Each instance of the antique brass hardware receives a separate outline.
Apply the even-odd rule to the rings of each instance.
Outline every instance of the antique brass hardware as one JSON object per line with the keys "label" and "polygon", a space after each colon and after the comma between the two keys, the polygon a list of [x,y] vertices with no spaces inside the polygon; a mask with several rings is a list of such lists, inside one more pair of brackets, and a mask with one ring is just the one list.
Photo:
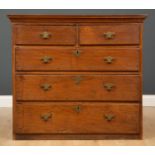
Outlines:
{"label": "antique brass hardware", "polygon": [[50,33],[45,31],[46,32],[41,33],[40,36],[42,39],[48,39],[52,36],[51,35]]}
{"label": "antique brass hardware", "polygon": [[103,34],[104,38],[109,39],[113,39],[115,35],[115,32],[107,32]]}
{"label": "antique brass hardware", "polygon": [[48,62],[52,61],[52,57],[48,56],[43,56],[45,57],[41,58],[41,61],[45,64],[50,63]]}
{"label": "antique brass hardware", "polygon": [[74,109],[78,114],[81,110],[81,109],[79,105],[77,106],[75,106]]}
{"label": "antique brass hardware", "polygon": [[115,85],[112,83],[106,83],[105,85],[104,83],[104,87],[107,91],[111,91],[113,87],[114,89]]}
{"label": "antique brass hardware", "polygon": [[52,114],[50,113],[45,113],[47,114],[42,114],[41,117],[41,119],[45,120],[43,121],[48,121],[52,116]]}
{"label": "antique brass hardware", "polygon": [[40,87],[45,91],[48,91],[52,86],[50,84],[44,83],[46,84],[42,84]]}
{"label": "antique brass hardware", "polygon": [[76,57],[79,57],[81,53],[79,50],[77,50],[73,52]]}
{"label": "antique brass hardware", "polygon": [[80,76],[75,76],[74,79],[76,85],[79,85],[81,83],[82,77]]}
{"label": "antique brass hardware", "polygon": [[104,57],[104,61],[108,64],[111,64],[115,59],[115,58],[111,56],[106,56],[108,57]]}
{"label": "antique brass hardware", "polygon": [[106,120],[110,122],[111,121],[115,118],[115,115],[111,114],[105,114],[104,117]]}

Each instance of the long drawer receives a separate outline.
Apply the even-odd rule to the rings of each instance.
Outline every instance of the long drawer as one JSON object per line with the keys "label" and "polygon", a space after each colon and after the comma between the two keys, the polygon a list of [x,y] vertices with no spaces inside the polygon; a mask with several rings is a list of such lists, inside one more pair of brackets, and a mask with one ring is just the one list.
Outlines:
{"label": "long drawer", "polygon": [[79,32],[80,34],[80,44],[83,45],[116,45],[114,44],[118,45],[131,44],[135,45],[140,43],[140,28],[139,24],[109,24],[106,25],[96,26],[80,26]]}
{"label": "long drawer", "polygon": [[86,103],[78,102],[68,102],[70,103],[61,102],[58,104],[53,102],[43,103],[37,102],[39,103],[33,103],[25,102],[16,105],[16,123],[15,127],[16,129],[16,133],[24,133],[28,134],[33,133],[37,134],[38,133],[50,133],[55,134],[53,133],[66,134],[83,133],[87,134],[91,133],[120,134],[118,133],[124,134],[122,133],[129,134],[137,134],[140,130],[140,123],[139,125],[140,117],[140,105],[135,103],[134,104],[122,103],[112,103],[104,104],[98,102],[92,103],[84,102]]}
{"label": "long drawer", "polygon": [[78,74],[71,74],[61,75],[57,74],[55,75],[17,75],[16,78],[16,99],[19,100],[35,100],[46,101],[50,100],[67,101],[88,100],[93,101],[97,100],[104,101],[136,101],[140,100],[140,96],[141,98],[139,87],[140,89],[140,76],[136,75],[112,75],[94,74],[90,75],[84,74],[76,75]]}
{"label": "long drawer", "polygon": [[29,26],[18,25],[16,28],[15,43],[18,44],[38,45],[74,45],[76,41],[76,30],[75,26],[31,26],[33,25]]}
{"label": "long drawer", "polygon": [[139,49],[137,48],[97,48],[89,47],[77,49],[71,48],[63,48],[57,47],[59,48],[49,47],[34,47],[30,46],[32,47],[17,47],[16,50],[16,70],[21,71],[138,71],[139,69]]}

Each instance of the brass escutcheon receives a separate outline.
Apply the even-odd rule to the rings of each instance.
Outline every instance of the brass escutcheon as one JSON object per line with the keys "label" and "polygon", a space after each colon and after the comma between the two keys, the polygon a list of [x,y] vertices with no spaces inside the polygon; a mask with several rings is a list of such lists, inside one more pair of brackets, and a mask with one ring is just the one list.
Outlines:
{"label": "brass escutcheon", "polygon": [[79,105],[78,105],[74,107],[74,109],[78,114],[81,110],[81,109]]}
{"label": "brass escutcheon", "polygon": [[75,76],[74,79],[76,85],[79,85],[81,83],[82,79],[82,77],[80,76]]}
{"label": "brass escutcheon", "polygon": [[79,57],[81,53],[79,50],[77,50],[72,53],[77,57]]}

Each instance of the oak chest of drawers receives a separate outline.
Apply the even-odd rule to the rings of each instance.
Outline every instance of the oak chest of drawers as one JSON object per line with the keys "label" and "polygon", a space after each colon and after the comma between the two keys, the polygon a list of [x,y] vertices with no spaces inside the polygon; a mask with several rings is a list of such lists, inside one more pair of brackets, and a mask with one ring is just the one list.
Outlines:
{"label": "oak chest of drawers", "polygon": [[146,15],[98,15],[94,16],[64,15],[9,15],[13,29],[13,44],[12,48],[13,54],[13,94],[14,98],[13,109],[13,132],[15,139],[100,139],[119,138],[130,139],[142,138],[142,41],[143,23]]}

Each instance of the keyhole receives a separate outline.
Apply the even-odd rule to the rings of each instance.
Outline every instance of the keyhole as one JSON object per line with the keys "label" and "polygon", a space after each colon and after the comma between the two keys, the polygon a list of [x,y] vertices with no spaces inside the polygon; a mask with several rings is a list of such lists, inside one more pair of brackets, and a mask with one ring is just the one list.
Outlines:
{"label": "keyhole", "polygon": [[80,51],[78,50],[77,49],[74,53],[75,56],[79,57],[80,55]]}

